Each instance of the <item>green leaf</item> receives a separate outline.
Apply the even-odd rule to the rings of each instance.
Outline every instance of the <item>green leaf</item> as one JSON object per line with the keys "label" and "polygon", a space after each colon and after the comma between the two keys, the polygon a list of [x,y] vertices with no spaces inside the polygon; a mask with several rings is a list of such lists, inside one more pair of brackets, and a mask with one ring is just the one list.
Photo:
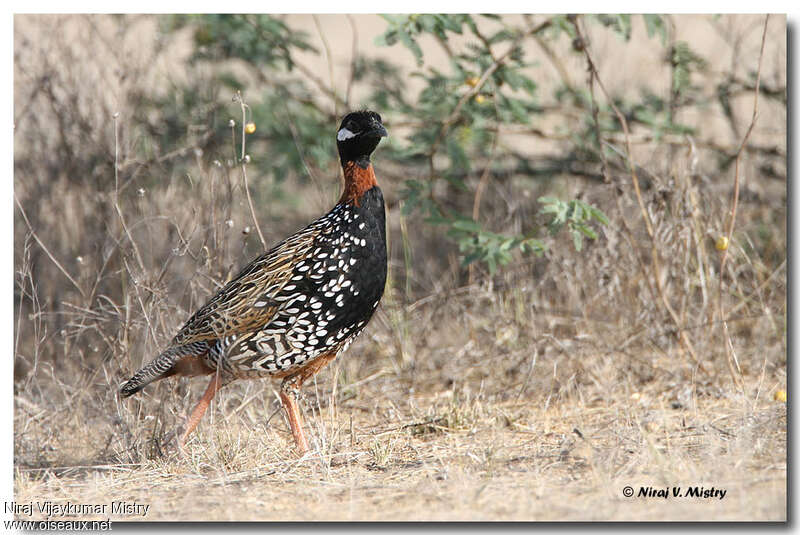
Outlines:
{"label": "green leaf", "polygon": [[631,16],[627,14],[608,15],[604,14],[596,14],[588,18],[591,20],[593,19],[598,21],[605,26],[609,28],[622,37],[625,41],[629,41],[631,36],[632,31]]}
{"label": "green leaf", "polygon": [[405,32],[399,32],[397,36],[402,44],[403,43],[413,54],[419,67],[423,64],[422,57],[423,59],[423,53],[421,48],[411,35]]}
{"label": "green leaf", "polygon": [[629,41],[632,33],[631,15],[627,14],[617,14],[619,31],[626,41]]}
{"label": "green leaf", "polygon": [[572,235],[574,247],[577,252],[579,252],[582,250],[583,242],[583,236],[582,234],[578,232],[572,231],[571,233]]}
{"label": "green leaf", "polygon": [[575,226],[580,232],[589,238],[593,240],[597,239],[597,234],[594,230],[584,224],[580,224]]}
{"label": "green leaf", "polygon": [[644,14],[643,17],[646,27],[648,36],[652,38],[654,35],[658,34],[661,39],[662,46],[666,45],[668,37],[668,28],[664,16],[655,14]]}
{"label": "green leaf", "polygon": [[481,228],[478,223],[471,219],[460,219],[452,222],[452,227],[456,229],[461,230],[468,232],[480,232]]}
{"label": "green leaf", "polygon": [[606,215],[599,209],[593,206],[588,205],[588,209],[592,217],[607,227],[609,225],[609,221]]}

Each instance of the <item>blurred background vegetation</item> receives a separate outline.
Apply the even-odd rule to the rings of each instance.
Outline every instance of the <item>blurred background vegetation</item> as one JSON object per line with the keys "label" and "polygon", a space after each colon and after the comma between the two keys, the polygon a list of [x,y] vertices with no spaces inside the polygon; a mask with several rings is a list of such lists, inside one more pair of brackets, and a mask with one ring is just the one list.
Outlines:
{"label": "blurred background vegetation", "polygon": [[[68,400],[84,403],[88,419],[102,407],[114,407],[103,421],[115,432],[136,425],[114,398],[116,386],[161,349],[188,315],[261,249],[283,238],[333,206],[341,188],[334,134],[344,112],[364,106],[380,112],[390,133],[373,158],[387,200],[391,277],[381,311],[343,375],[353,378],[384,367],[402,388],[441,388],[454,382],[478,382],[499,395],[510,390],[537,399],[598,381],[599,376],[640,386],[656,380],[676,404],[689,383],[695,395],[713,395],[733,386],[747,392],[784,382],[786,325],[786,18],[758,16],[586,15],[420,15],[15,16],[15,98],[15,384],[20,412],[35,411]],[[48,431],[17,438],[18,451],[45,456]],[[242,149],[241,125],[251,120],[257,127]],[[121,445],[109,440],[113,452],[132,447],[131,432]],[[757,88],[759,117],[749,132]],[[735,226],[729,219],[736,196]],[[174,395],[188,398],[185,384]]]}

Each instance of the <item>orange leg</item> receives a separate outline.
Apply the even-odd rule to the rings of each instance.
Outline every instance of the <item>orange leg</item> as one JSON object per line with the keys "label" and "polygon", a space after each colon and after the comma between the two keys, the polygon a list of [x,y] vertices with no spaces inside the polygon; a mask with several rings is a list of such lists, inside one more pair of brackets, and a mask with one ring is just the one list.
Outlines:
{"label": "orange leg", "polygon": [[182,449],[188,437],[197,426],[205,412],[209,406],[216,393],[221,389],[222,385],[218,374],[214,373],[208,386],[204,394],[195,407],[186,422],[184,431],[179,440],[179,444]]}
{"label": "orange leg", "polygon": [[289,423],[297,448],[299,454],[303,456],[309,449],[308,443],[305,437],[302,425],[302,420],[296,397],[297,392],[289,392],[285,389],[281,389],[280,396],[283,405],[286,411]]}
{"label": "orange leg", "polygon": [[301,412],[297,403],[297,397],[299,390],[303,383],[320,371],[324,366],[336,357],[336,352],[331,352],[315,359],[301,368],[297,371],[285,377],[281,386],[280,397],[287,414],[288,421],[297,447],[298,453],[302,455],[309,450],[309,447],[302,426]]}

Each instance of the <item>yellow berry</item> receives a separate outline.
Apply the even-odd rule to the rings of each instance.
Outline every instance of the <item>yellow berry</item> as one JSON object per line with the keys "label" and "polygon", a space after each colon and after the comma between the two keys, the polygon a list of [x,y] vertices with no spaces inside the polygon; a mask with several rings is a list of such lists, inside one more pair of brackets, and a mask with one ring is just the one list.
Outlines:
{"label": "yellow berry", "polygon": [[781,389],[777,391],[776,391],[774,395],[774,399],[775,401],[784,402],[784,404],[787,400],[787,394],[785,390]]}
{"label": "yellow berry", "polygon": [[475,95],[474,99],[477,104],[482,104],[486,101],[486,97],[482,94],[479,94]]}
{"label": "yellow berry", "polygon": [[479,81],[479,78],[478,78],[474,76],[467,78],[464,82],[471,87],[476,87]]}
{"label": "yellow berry", "polygon": [[717,250],[722,251],[724,251],[728,249],[729,243],[729,239],[725,236],[720,236],[717,240],[715,245]]}
{"label": "yellow berry", "polygon": [[256,124],[253,122],[248,122],[245,126],[245,132],[248,134],[253,134],[256,130]]}

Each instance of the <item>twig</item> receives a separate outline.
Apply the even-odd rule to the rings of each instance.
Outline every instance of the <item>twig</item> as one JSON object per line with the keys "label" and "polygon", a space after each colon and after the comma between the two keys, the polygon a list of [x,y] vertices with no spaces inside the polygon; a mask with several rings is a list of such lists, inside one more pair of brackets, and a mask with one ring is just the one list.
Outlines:
{"label": "twig", "polygon": [[56,472],[78,470],[84,469],[87,470],[117,470],[130,472],[135,468],[141,467],[143,464],[135,463],[119,463],[121,464],[89,465],[54,466],[52,466],[37,468],[29,468],[21,467],[17,469],[23,472],[34,472],[51,471]]}
{"label": "twig", "polygon": [[[321,204],[325,205],[326,201],[323,187],[319,179],[311,168],[304,153],[302,143],[293,118],[288,108],[285,111],[286,120],[285,123],[288,127],[294,144],[301,162],[305,171],[315,187],[315,190],[319,197]],[[340,166],[339,171],[339,178],[343,183],[344,177],[343,172]]]}
{"label": "twig", "polygon": [[668,298],[663,287],[657,241],[651,219],[646,207],[642,196],[636,171],[637,166],[633,158],[629,127],[624,116],[613,101],[605,87],[590,53],[587,40],[585,39],[578,23],[577,17],[571,17],[570,21],[575,29],[589,68],[593,73],[593,79],[596,80],[608,103],[617,117],[622,127],[625,138],[627,155],[626,160],[633,184],[636,197],[651,243],[652,270],[656,288],[663,304],[679,333],[679,339],[684,347],[689,353],[696,365],[706,373],[707,371],[700,361],[684,327]]}
{"label": "twig", "polygon": [[[547,20],[530,30],[519,35],[504,54],[496,58],[488,45],[488,40],[484,39],[484,43],[487,47],[488,53],[494,60],[490,66],[482,73],[475,85],[464,93],[448,116],[442,123],[437,134],[427,153],[429,178],[433,180],[436,174],[434,160],[439,146],[452,125],[459,119],[461,110],[465,104],[479,92],[495,71],[501,67],[508,57],[512,55],[522,41],[528,36],[535,35],[550,26],[552,18]],[[428,195],[428,199],[437,209],[442,214],[446,213],[440,202],[434,197],[432,187]],[[478,33],[479,38],[483,37]]]}
{"label": "twig", "polygon": [[606,157],[605,151],[602,145],[602,134],[600,126],[599,113],[599,107],[596,100],[594,90],[594,81],[597,76],[596,70],[590,68],[589,73],[589,83],[592,112],[592,116],[595,128],[595,135],[601,161],[601,170],[604,178],[604,182],[608,184],[612,183],[611,177],[609,173],[608,161]]}
{"label": "twig", "polygon": [[[499,130],[495,131],[493,140],[485,168],[477,186],[473,202],[472,219],[477,223],[479,218],[481,202],[490,174],[492,163],[496,156],[496,152],[500,135]],[[470,263],[468,270],[468,281],[470,284],[474,281],[475,267],[474,263]],[[496,99],[494,103],[497,121],[499,126],[499,114]]]}
{"label": "twig", "polygon": [[120,221],[123,231],[130,242],[135,254],[140,269],[143,273],[145,269],[144,263],[138,247],[131,234],[128,228],[119,203],[119,194],[120,190],[119,183],[119,142],[118,135],[119,127],[118,120],[119,112],[113,113],[114,127],[115,153],[114,164],[114,177],[115,181],[114,202],[114,207]]}
{"label": "twig", "polygon": [[487,185],[491,169],[491,165],[495,158],[497,146],[498,145],[499,133],[496,132],[492,143],[486,165],[478,184],[473,202],[472,219],[477,222],[479,217],[482,198],[484,192]]}
{"label": "twig", "polygon": [[429,164],[431,177],[434,175],[433,160],[439,145],[443,140],[450,127],[454,124],[459,117],[462,108],[468,100],[476,95],[494,72],[504,64],[506,60],[510,57],[524,39],[530,36],[538,34],[551,25],[551,18],[547,20],[527,32],[522,34],[516,39],[512,43],[508,50],[502,55],[493,61],[491,65],[482,73],[474,87],[471,87],[459,100],[450,114],[442,123],[438,133],[428,152],[429,156]]}
{"label": "twig", "polygon": [[314,14],[312,17],[323,45],[328,66],[331,95],[332,97],[334,108],[334,115],[338,117],[339,115],[339,104],[341,99],[338,96],[336,92],[333,61],[330,45],[323,31],[318,15]]}
{"label": "twig", "polygon": [[[301,72],[321,90],[326,95],[341,102],[341,98],[325,84],[323,80],[318,77],[313,71],[293,58],[292,61],[292,66]],[[264,34],[264,29],[249,18],[244,19],[268,42],[271,36]],[[260,78],[271,85],[284,89],[280,84],[275,82],[274,76],[269,76],[257,69],[259,74]],[[312,97],[311,99],[297,99],[300,101],[311,105],[319,109]],[[327,115],[329,113],[323,112]]]}
{"label": "twig", "polygon": [[356,76],[358,56],[358,29],[352,14],[347,14],[346,16],[351,27],[352,43],[351,54],[350,75],[347,82],[345,93],[345,105],[346,109],[350,109],[351,91]]}
{"label": "twig", "polygon": [[78,283],[70,275],[67,271],[48,249],[35,232],[24,210],[15,193],[14,194],[14,199],[17,206],[30,233],[45,253],[62,273],[73,285],[84,298],[85,296],[84,291]]}
{"label": "twig", "polygon": [[129,274],[134,281],[133,285],[136,297],[141,309],[144,318],[155,345],[158,346],[158,339],[157,334],[148,314],[147,309],[139,291],[140,284],[131,272],[127,259],[123,256],[122,260]]}
{"label": "twig", "polygon": [[[758,64],[755,86],[752,117],[748,128],[737,151],[735,158],[734,182],[733,187],[730,216],[724,240],[729,244],[734,230],[738,204],[740,185],[740,164],[742,155],[751,135],[758,117],[758,101],[760,85],[762,62],[764,53],[769,17],[769,13],[765,17],[761,43]],[[719,316],[722,320],[722,334],[725,342],[727,361],[732,378],[737,385],[743,389],[742,374],[731,339],[727,323],[724,319],[726,314],[722,296],[724,269],[728,256],[728,246],[721,251],[720,259],[718,293],[718,302]]]}
{"label": "twig", "polygon": [[[563,63],[557,55],[541,36],[535,34],[534,39],[543,51],[552,65],[558,73],[565,87],[571,94],[575,95],[575,90],[568,72]],[[530,19],[530,15],[525,15],[526,21],[532,22]]]}
{"label": "twig", "polygon": [[242,131],[241,154],[240,160],[246,196],[252,219],[261,243],[263,249],[266,250],[267,246],[257,218],[249,188],[248,180],[246,170],[247,163],[246,152],[246,128],[247,118],[246,116],[248,107],[239,91],[233,99],[240,104],[242,112]]}

